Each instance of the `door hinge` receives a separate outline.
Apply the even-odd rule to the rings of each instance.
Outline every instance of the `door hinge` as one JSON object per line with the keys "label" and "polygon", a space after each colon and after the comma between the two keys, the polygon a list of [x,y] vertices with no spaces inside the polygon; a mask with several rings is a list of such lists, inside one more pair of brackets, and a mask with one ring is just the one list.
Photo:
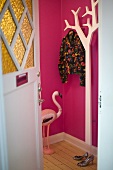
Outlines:
{"label": "door hinge", "polygon": [[99,107],[101,108],[102,96],[100,94],[99,99]]}

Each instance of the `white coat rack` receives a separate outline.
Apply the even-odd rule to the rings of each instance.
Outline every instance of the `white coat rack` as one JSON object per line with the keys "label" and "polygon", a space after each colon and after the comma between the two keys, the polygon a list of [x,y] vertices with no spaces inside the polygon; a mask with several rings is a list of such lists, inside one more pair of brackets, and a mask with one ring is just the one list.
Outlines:
{"label": "white coat rack", "polygon": [[72,10],[71,10],[74,15],[75,25],[73,26],[70,25],[66,19],[65,21],[66,25],[66,29],[65,27],[64,31],[69,28],[76,30],[77,33],[80,38],[83,45],[85,49],[86,55],[86,70],[85,68],[86,74],[86,83],[85,81],[86,86],[85,91],[86,89],[85,101],[85,142],[90,145],[92,145],[92,119],[91,102],[91,66],[90,49],[90,45],[92,36],[94,32],[98,27],[99,25],[97,20],[96,11],[96,5],[97,5],[99,0],[91,0],[91,4],[92,10],[90,11],[87,5],[86,8],[86,13],[81,17],[84,17],[88,15],[91,15],[92,17],[92,23],[91,25],[90,18],[87,18],[87,23],[82,25],[88,27],[88,35],[86,36],[82,30],[82,28],[80,27],[78,15],[79,12],[81,7],[79,7],[76,11]]}

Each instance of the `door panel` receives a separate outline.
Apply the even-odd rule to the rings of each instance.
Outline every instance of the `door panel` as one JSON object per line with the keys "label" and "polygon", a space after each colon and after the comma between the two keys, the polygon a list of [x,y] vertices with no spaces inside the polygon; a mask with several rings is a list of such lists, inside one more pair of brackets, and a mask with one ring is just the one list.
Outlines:
{"label": "door panel", "polygon": [[0,5],[0,34],[0,46],[2,53],[0,53],[2,60],[2,68],[3,78],[4,94],[5,110],[6,126],[7,140],[8,152],[8,156],[9,170],[40,170],[43,168],[42,163],[43,158],[42,151],[42,139],[41,112],[41,107],[38,103],[38,83],[40,83],[40,77],[37,77],[37,72],[40,71],[39,40],[39,36],[38,3],[37,1],[29,0],[4,0]]}
{"label": "door panel", "polygon": [[36,158],[37,154],[36,145],[36,136],[35,123],[36,125],[35,118],[35,110],[37,103],[33,101],[36,101],[34,87],[34,83],[30,83],[32,84],[23,87],[18,90],[12,92],[12,93],[5,95],[5,105],[7,132],[8,147],[9,165],[9,169],[12,170],[32,170],[30,169],[36,170],[37,168],[37,162]]}

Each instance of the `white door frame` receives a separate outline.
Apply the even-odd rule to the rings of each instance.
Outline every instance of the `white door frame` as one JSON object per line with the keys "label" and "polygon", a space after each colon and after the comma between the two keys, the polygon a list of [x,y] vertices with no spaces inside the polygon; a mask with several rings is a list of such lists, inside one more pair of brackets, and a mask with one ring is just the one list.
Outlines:
{"label": "white door frame", "polygon": [[[35,62],[39,64],[38,68],[39,70],[37,70],[37,76],[39,80],[39,82],[41,82],[40,75],[39,73],[39,77],[38,74],[39,72],[40,74],[40,38],[39,23],[39,0],[32,0],[34,1],[33,4],[34,5],[33,8],[34,10],[33,11],[34,15],[33,13],[34,18],[35,36],[34,40],[35,46],[34,55],[36,56],[38,55],[39,57],[35,57],[37,61],[38,62]],[[36,134],[39,134],[37,135],[36,135],[36,139],[38,144],[37,147],[37,159],[38,159],[40,160],[36,162],[38,163],[37,167],[41,169],[39,170],[43,170],[43,152],[42,137],[41,139],[42,135],[42,122],[40,121],[41,119],[41,114],[39,114],[36,116],[36,120],[34,121],[38,122],[36,124],[37,128],[36,126]],[[41,106],[36,109],[38,109],[37,113],[41,113]],[[38,94],[38,86],[37,88],[37,92]],[[39,137],[40,135],[40,140],[38,139]],[[38,97],[39,97],[36,93],[38,99]],[[38,100],[37,103],[38,105]]]}
{"label": "white door frame", "polygon": [[112,162],[113,154],[113,135],[112,131],[113,127],[113,77],[112,79],[113,71],[113,65],[112,67],[113,59],[113,49],[112,45],[113,41],[113,24],[112,20],[113,10],[113,0],[105,1],[107,0],[100,0],[99,3],[99,30],[99,106],[100,106],[98,110],[98,148],[98,170],[105,170],[107,169],[112,170],[113,168],[113,160]]}

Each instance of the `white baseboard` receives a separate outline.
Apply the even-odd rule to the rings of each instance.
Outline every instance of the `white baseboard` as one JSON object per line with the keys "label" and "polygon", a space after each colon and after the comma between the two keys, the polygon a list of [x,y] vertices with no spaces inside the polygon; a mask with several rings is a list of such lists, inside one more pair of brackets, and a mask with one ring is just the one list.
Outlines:
{"label": "white baseboard", "polygon": [[64,140],[70,143],[75,146],[76,146],[81,149],[88,152],[90,154],[95,154],[93,155],[97,156],[97,147],[88,145],[89,144],[85,144],[87,143],[83,141],[70,135],[63,132],[62,133],[56,134],[49,137],[50,144],[56,143]]}
{"label": "white baseboard", "polygon": [[97,155],[97,147],[94,147],[96,146],[86,144],[86,142],[72,136],[68,134],[64,133],[64,140],[74,145],[75,146],[76,146],[83,150],[89,152],[87,153],[94,154],[96,157]]}
{"label": "white baseboard", "polygon": [[60,133],[50,136],[50,144],[56,143],[64,140],[64,134],[66,133],[63,132],[61,133]]}
{"label": "white baseboard", "polygon": [[[59,142],[64,140],[64,132],[61,132],[63,133],[59,133],[54,135],[49,136],[49,143],[51,144]],[[45,138],[45,141],[47,141],[47,138]],[[44,140],[43,143],[44,145]]]}

